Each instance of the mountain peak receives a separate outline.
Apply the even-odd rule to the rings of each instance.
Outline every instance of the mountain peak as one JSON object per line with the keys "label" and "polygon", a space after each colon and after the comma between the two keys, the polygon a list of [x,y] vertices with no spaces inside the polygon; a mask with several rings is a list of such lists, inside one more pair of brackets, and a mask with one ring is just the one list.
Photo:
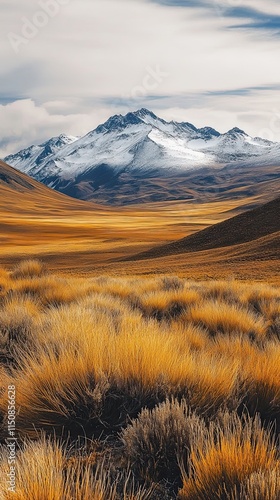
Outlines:
{"label": "mountain peak", "polygon": [[143,118],[148,117],[152,117],[154,119],[159,119],[155,114],[146,108],[142,108],[132,113],[134,114],[138,117]]}
{"label": "mountain peak", "polygon": [[215,129],[211,127],[207,126],[202,128],[201,129],[200,127],[199,132],[203,134],[205,138],[209,137],[210,138],[215,137],[219,137],[221,134]]}
{"label": "mountain peak", "polygon": [[237,127],[235,127],[231,129],[225,134],[230,135],[234,135],[239,134],[247,136],[247,134],[241,129]]}
{"label": "mountain peak", "polygon": [[60,146],[69,144],[73,142],[79,138],[75,136],[71,136],[64,133],[63,133],[58,136],[55,136],[50,139],[39,145],[39,147],[53,146],[57,146],[60,147]]}
{"label": "mountain peak", "polygon": [[100,125],[95,129],[95,132],[100,133],[119,130],[124,128],[129,125],[136,125],[143,122],[142,121],[139,117],[138,117],[136,113],[130,112],[125,115],[119,114],[114,115],[107,120],[107,121]]}

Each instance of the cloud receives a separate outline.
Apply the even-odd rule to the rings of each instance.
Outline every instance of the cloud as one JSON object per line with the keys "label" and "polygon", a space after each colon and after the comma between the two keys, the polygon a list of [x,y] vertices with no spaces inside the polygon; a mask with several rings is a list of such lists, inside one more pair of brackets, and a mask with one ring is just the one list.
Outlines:
{"label": "cloud", "polygon": [[260,30],[264,31],[266,30],[275,34],[280,35],[280,15],[273,14],[269,14],[252,8],[238,6],[240,7],[232,7],[226,10],[225,15],[232,18],[244,19],[248,22],[232,25],[231,28],[237,29],[241,29]]}
{"label": "cloud", "polygon": [[[0,157],[3,158],[7,155],[18,151],[33,144],[38,144],[52,137],[60,134],[64,132],[71,135],[83,135],[107,118],[110,113],[109,109],[104,109],[101,106],[92,113],[69,113],[61,112],[61,103],[48,103],[45,105],[37,105],[30,99],[17,101],[4,105],[0,105]],[[51,113],[50,109],[55,109],[55,113]]]}
{"label": "cloud", "polygon": [[239,1],[233,3],[230,1],[214,0],[211,2],[207,0],[149,0],[153,3],[156,3],[162,6],[206,9],[212,13],[212,15],[219,15],[227,18],[245,20],[247,21],[240,24],[229,24],[229,28],[236,29],[261,30],[271,32],[280,36],[280,15],[273,11],[269,11],[270,4],[273,8],[275,6],[275,2],[265,2],[255,2],[255,4],[259,5],[259,8],[251,6],[251,2]]}
{"label": "cloud", "polygon": [[193,123],[197,127],[211,126],[223,133],[236,126],[246,131],[249,135],[262,137],[276,142],[280,142],[280,110],[279,95],[280,85],[271,84],[260,86],[212,91],[192,92],[183,93],[175,95],[169,95],[143,98],[134,103],[117,101],[120,109],[125,112],[129,109],[131,110],[142,107],[147,107],[154,110],[155,113],[167,120],[186,121]]}
{"label": "cloud", "polygon": [[155,3],[159,4],[163,6],[180,7],[209,7],[211,4],[206,0],[155,0],[148,0],[154,3]]}
{"label": "cloud", "polygon": [[225,90],[219,90],[206,92],[205,94],[211,96],[246,96],[251,95],[257,92],[258,91],[262,92],[263,91],[279,91],[280,89],[280,82],[279,84],[267,85],[256,86],[250,87],[240,88]]}
{"label": "cloud", "polygon": [[[279,14],[279,0],[188,0],[71,0],[53,17],[16,54],[9,41],[8,33],[22,33],[23,18],[33,22],[42,3],[50,0],[24,0],[2,0],[1,5],[0,32],[0,77],[1,81],[0,100],[0,142],[4,151],[12,151],[63,132],[75,135],[85,133],[116,112],[124,112],[144,106],[154,109],[168,118],[179,118],[203,125],[208,123],[219,129],[236,125],[253,131],[267,127],[270,115],[278,105],[279,73],[277,67],[280,51],[280,37],[271,36],[272,30],[259,31],[245,28],[249,23],[275,23]],[[253,109],[258,118],[250,122]],[[237,30],[229,26],[241,26]]]}

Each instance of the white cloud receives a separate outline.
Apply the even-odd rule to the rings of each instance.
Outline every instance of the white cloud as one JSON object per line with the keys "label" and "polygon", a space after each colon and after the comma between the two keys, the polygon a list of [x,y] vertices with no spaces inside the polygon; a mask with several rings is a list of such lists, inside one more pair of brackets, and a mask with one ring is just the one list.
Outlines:
{"label": "white cloud", "polygon": [[[135,88],[141,87],[147,74],[147,68],[159,68],[169,75],[146,93],[158,96],[178,96],[191,93],[198,95],[210,91],[226,90],[279,84],[278,60],[280,53],[280,38],[271,36],[260,31],[232,30],[227,27],[236,21],[211,10],[196,8],[167,7],[145,0],[70,0],[27,44],[22,46],[19,55],[14,52],[7,37],[9,32],[22,33],[23,16],[31,21],[40,7],[37,1],[2,0],[1,9],[0,30],[1,34],[0,59],[1,97],[27,98],[11,107],[0,108],[4,116],[8,116],[7,128],[1,122],[0,129],[6,151],[26,142],[30,143],[64,131],[69,133],[78,134],[91,129],[116,111],[127,111],[124,107],[116,104],[116,99],[130,97]],[[273,109],[278,106],[275,90],[256,93],[246,98],[241,95],[228,97],[216,95],[207,100],[203,99],[201,107],[171,105],[168,99],[155,101],[163,116],[185,119],[201,125],[207,123],[221,129],[236,125],[252,130],[267,128]],[[235,6],[240,5],[277,14],[278,1],[272,0],[219,0],[216,5]],[[24,113],[30,113],[25,119],[29,127],[24,124]],[[138,105],[137,100],[131,104],[135,109]],[[17,132],[20,123],[23,132]],[[280,141],[280,132],[275,134]]]}
{"label": "white cloud", "polygon": [[276,142],[280,140],[280,106],[277,92],[272,93],[263,91],[256,91],[251,93],[236,97],[237,96],[197,96],[194,104],[191,100],[189,105],[181,103],[179,107],[174,107],[158,109],[158,113],[167,120],[189,121],[198,127],[211,126],[223,133],[236,126],[240,128],[253,137],[262,137]]}
{"label": "white cloud", "polygon": [[0,105],[0,157],[4,157],[10,153],[15,152],[32,144],[37,144],[63,132],[72,135],[82,135],[86,133],[108,117],[109,109],[100,108],[89,113],[84,114],[80,113],[70,114],[72,113],[63,114],[59,113],[51,114],[46,106],[42,105],[38,106],[31,99],[26,100],[21,100],[5,105]]}

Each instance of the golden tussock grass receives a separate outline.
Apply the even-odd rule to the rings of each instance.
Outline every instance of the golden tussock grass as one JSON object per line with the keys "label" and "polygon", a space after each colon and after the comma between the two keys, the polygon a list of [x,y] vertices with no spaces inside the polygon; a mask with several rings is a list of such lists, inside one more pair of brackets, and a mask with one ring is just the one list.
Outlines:
{"label": "golden tussock grass", "polygon": [[6,359],[15,362],[16,354],[25,350],[29,350],[32,346],[34,350],[37,342],[36,336],[37,330],[37,326],[41,319],[42,311],[39,304],[32,297],[24,296],[17,294],[9,296],[2,301],[2,305],[0,305],[0,359]]}
{"label": "golden tussock grass", "polygon": [[90,464],[90,460],[85,461],[82,456],[69,459],[62,444],[57,442],[51,442],[45,438],[41,438],[36,442],[26,442],[17,454],[16,471],[17,484],[15,493],[9,493],[4,486],[6,481],[5,475],[10,471],[7,462],[6,451],[3,446],[0,458],[2,480],[0,487],[1,499],[6,500],[105,500],[116,500],[120,497],[117,492],[119,483],[124,484],[120,489],[123,500],[148,500],[151,496],[153,490],[140,487],[138,491],[134,491],[133,480],[130,488],[127,484],[130,477],[118,475],[113,479],[102,460],[98,463],[94,460]]}
{"label": "golden tussock grass", "polygon": [[255,351],[249,358],[247,357],[242,364],[243,371],[242,378],[244,382],[245,393],[245,400],[246,404],[251,411],[260,413],[262,417],[267,419],[276,418],[279,426],[280,410],[280,380],[279,376],[280,356],[280,347],[278,342],[273,341],[268,343],[265,349],[260,352]]}
{"label": "golden tussock grass", "polygon": [[5,285],[11,281],[10,274],[8,271],[2,268],[0,268],[0,286],[4,286]]}
{"label": "golden tussock grass", "polygon": [[11,281],[9,273],[5,270],[0,268],[0,306],[3,299],[6,295],[8,292],[10,288]]}
{"label": "golden tussock grass", "polygon": [[246,500],[248,499],[253,500],[267,500],[276,499],[279,497],[280,485],[280,466],[276,467],[276,468],[259,472],[255,472],[252,474],[241,484],[241,488],[237,489],[237,487],[232,495],[231,500],[236,500],[239,498]]}
{"label": "golden tussock grass", "polygon": [[194,443],[191,448],[190,461],[191,465],[189,475],[184,473],[183,487],[179,494],[179,500],[202,500],[206,498],[227,500],[235,492],[245,480],[255,473],[266,473],[280,466],[275,445],[269,433],[263,430],[259,419],[240,419],[235,415],[225,414],[220,425],[213,426],[213,423],[201,440]]}
{"label": "golden tussock grass", "polygon": [[16,280],[17,279],[30,278],[39,277],[43,275],[47,272],[45,267],[44,264],[39,261],[35,259],[29,259],[31,260],[26,260],[19,263],[14,269],[11,275],[12,278]]}
{"label": "golden tussock grass", "polygon": [[186,313],[185,318],[188,321],[205,327],[211,335],[215,335],[219,333],[231,334],[230,333],[244,334],[254,338],[256,337],[260,339],[266,336],[269,324],[263,317],[259,317],[250,311],[235,304],[231,305],[224,302],[215,301],[211,302],[209,301],[202,304],[196,304]]}
{"label": "golden tussock grass", "polygon": [[[280,496],[277,447],[267,428],[279,431],[280,404],[279,366],[280,362],[279,326],[280,318],[280,290],[273,286],[241,283],[234,280],[223,282],[195,282],[172,276],[144,278],[65,278],[48,273],[29,263],[20,265],[10,273],[0,271],[1,296],[0,308],[0,438],[4,443],[7,424],[7,387],[12,384],[17,387],[17,432],[22,444],[19,454],[17,500],[89,499],[140,500],[147,498],[169,500],[178,496],[183,499],[220,498],[253,498],[259,484],[265,500],[273,500],[272,493]],[[69,451],[79,439],[88,440],[97,439],[107,450],[102,460],[92,461],[84,444],[69,460]],[[57,437],[68,438],[70,445],[55,441]],[[49,439],[41,440],[41,432],[47,433]],[[11,500],[3,489],[3,499]],[[1,459],[4,467],[5,450]]]}
{"label": "golden tussock grass", "polygon": [[146,315],[158,319],[177,317],[183,310],[196,303],[200,303],[200,296],[198,292],[194,290],[175,290],[169,291],[156,291],[143,295],[140,299],[139,305],[141,309]]}
{"label": "golden tussock grass", "polygon": [[23,295],[30,295],[36,298],[45,306],[57,306],[77,301],[77,299],[85,296],[94,291],[90,285],[86,282],[81,283],[80,281],[74,279],[69,282],[69,281],[63,278],[51,276],[40,276],[36,278],[24,278],[16,281],[14,288],[14,290]]}

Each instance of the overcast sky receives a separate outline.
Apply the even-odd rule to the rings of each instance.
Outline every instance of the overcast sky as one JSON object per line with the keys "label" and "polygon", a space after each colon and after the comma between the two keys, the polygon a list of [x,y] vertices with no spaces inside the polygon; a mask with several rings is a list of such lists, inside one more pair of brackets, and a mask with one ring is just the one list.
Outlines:
{"label": "overcast sky", "polygon": [[0,13],[0,57],[1,61],[0,88],[0,157],[34,143],[38,143],[62,132],[74,135],[82,135],[107,119],[110,115],[146,107],[165,119],[191,122],[197,126],[212,126],[223,132],[237,125],[253,136],[261,136],[280,142],[280,13],[279,0],[1,0]]}

